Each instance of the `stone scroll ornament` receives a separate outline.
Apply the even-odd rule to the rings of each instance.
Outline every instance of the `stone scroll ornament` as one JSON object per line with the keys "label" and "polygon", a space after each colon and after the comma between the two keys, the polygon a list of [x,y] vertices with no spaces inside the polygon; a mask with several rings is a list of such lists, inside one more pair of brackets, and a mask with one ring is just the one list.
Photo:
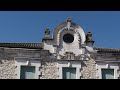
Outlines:
{"label": "stone scroll ornament", "polygon": [[77,56],[74,56],[76,55],[72,52],[67,52],[63,55],[65,56],[60,55],[60,59],[65,60],[90,60],[90,56],[87,54],[81,54]]}

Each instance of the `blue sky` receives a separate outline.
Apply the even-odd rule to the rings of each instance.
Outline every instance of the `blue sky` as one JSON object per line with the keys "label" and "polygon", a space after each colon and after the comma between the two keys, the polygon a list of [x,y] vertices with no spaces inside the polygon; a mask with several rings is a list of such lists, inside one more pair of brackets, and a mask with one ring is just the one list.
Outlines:
{"label": "blue sky", "polygon": [[77,23],[82,27],[86,34],[89,31],[91,31],[93,35],[93,40],[94,38],[95,44],[93,44],[97,47],[101,47],[116,48],[120,48],[120,11],[0,11],[0,42],[41,42],[43,35],[44,37],[44,32],[45,28],[49,28],[51,31],[51,35],[56,25],[58,25],[60,23],[65,21],[67,17],[71,17],[73,22]]}

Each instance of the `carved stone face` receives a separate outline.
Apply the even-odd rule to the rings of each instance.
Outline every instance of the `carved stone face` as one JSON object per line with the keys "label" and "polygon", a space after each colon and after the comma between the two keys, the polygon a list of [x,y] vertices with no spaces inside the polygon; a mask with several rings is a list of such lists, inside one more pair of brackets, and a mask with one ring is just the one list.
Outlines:
{"label": "carved stone face", "polygon": [[75,40],[74,39],[73,35],[72,35],[68,33],[63,36],[63,41],[66,43],[71,43]]}

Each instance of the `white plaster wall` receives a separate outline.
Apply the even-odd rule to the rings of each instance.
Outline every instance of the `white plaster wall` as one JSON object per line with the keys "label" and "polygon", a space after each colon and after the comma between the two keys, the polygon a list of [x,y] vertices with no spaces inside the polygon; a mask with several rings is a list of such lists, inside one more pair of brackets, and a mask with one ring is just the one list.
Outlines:
{"label": "white plaster wall", "polygon": [[47,50],[51,51],[49,52],[51,53],[55,53],[55,50],[52,44],[47,44],[45,41],[44,45],[44,49]]}
{"label": "white plaster wall", "polygon": [[[61,37],[60,37],[60,44],[58,49],[58,51],[60,55],[64,55],[65,52],[73,52],[77,56],[77,55],[82,54],[82,49],[80,48],[80,42],[82,41],[80,40],[79,33],[75,32],[75,31],[68,31],[68,30],[65,30],[63,32],[61,32]],[[68,33],[70,33],[71,35],[73,35],[74,38],[74,41],[72,43],[66,43],[63,40],[63,36]],[[80,41],[80,42],[79,41]]]}

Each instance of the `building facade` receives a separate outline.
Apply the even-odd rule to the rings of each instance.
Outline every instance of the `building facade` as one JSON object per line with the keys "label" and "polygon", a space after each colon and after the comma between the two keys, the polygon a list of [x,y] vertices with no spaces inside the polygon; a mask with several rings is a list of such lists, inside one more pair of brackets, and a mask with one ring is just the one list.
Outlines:
{"label": "building facade", "polygon": [[50,37],[50,33],[49,29],[46,29],[44,35],[45,35],[41,43],[0,43],[0,79],[119,79],[120,75],[120,49],[104,48],[102,48],[94,47],[94,42],[92,38],[92,33],[88,31],[87,35],[80,26],[72,21],[69,17],[65,22],[63,22],[57,26],[55,27],[52,38]]}

